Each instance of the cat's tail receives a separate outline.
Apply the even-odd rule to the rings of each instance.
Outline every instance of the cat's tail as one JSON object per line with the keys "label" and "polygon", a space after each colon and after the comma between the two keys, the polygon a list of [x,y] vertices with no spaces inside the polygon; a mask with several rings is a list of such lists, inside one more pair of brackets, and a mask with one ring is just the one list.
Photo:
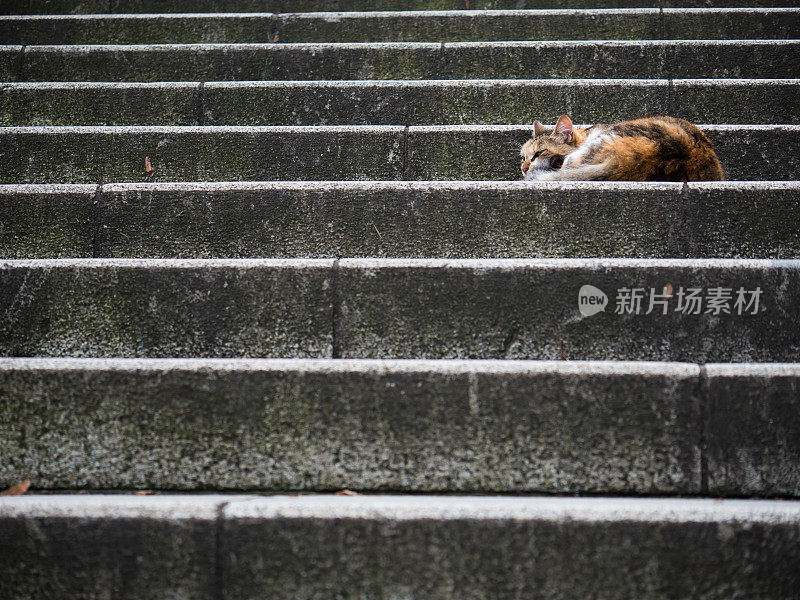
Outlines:
{"label": "cat's tail", "polygon": [[598,164],[582,165],[574,167],[565,166],[558,170],[547,172],[538,177],[537,180],[544,181],[591,181],[606,180],[610,172],[610,167],[608,162]]}

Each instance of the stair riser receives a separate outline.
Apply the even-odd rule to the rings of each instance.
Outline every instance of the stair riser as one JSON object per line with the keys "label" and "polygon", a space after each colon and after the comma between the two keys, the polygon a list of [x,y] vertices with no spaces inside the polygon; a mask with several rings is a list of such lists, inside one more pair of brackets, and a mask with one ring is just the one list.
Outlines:
{"label": "stair riser", "polygon": [[613,523],[530,521],[485,522],[474,520],[431,521],[423,519],[394,522],[353,519],[332,522],[302,517],[286,522],[241,517],[224,523],[221,548],[231,567],[224,580],[230,587],[230,598],[253,598],[268,590],[270,597],[288,599],[330,592],[368,599],[379,589],[388,597],[461,599],[538,597],[554,600],[569,597],[635,598],[639,599],[729,597],[789,600],[797,590],[796,557],[800,543],[798,525],[769,526],[754,524],[749,529],[724,523],[643,524],[622,521]]}
{"label": "stair riser", "polygon": [[[665,493],[697,494],[701,491],[700,452],[701,408],[697,396],[697,366],[623,367],[609,369],[599,365],[571,368],[529,366],[528,372],[512,366],[510,374],[487,367],[445,369],[376,363],[349,363],[340,369],[299,363],[241,370],[189,365],[162,368],[147,362],[110,370],[84,363],[66,371],[0,362],[0,392],[6,400],[0,410],[0,432],[6,441],[0,456],[0,487],[35,473],[37,488],[93,488],[325,490],[343,489],[423,491]],[[800,487],[791,477],[765,491],[772,493]],[[614,423],[614,438],[607,437],[608,424]]]}
{"label": "stair riser", "polygon": [[0,258],[119,257],[185,258],[262,257],[308,258],[348,256],[487,258],[595,256],[600,257],[641,257],[800,258],[800,186],[792,183],[688,185],[676,184],[573,184],[569,186],[501,183],[380,184],[354,183],[208,185],[137,185],[57,187],[0,187]]}
{"label": "stair riser", "polygon": [[[5,316],[0,336],[0,352],[7,356],[99,356],[266,357],[618,359],[699,361],[794,361],[800,358],[800,262],[717,262],[673,263],[612,261],[423,263],[351,259],[334,266],[332,261],[184,263],[38,262],[7,263],[1,273],[0,306]],[[579,288],[592,284],[608,295],[607,311],[582,319],[578,309]],[[614,314],[622,288],[642,288],[644,298],[638,314]],[[677,313],[679,289],[701,288],[701,314]],[[732,288],[727,314],[707,314],[709,288]],[[738,289],[761,290],[757,315],[734,304]],[[651,289],[660,295],[667,284],[674,288],[666,309],[660,303],[648,314]]]}
{"label": "stair riser", "polygon": [[[0,14],[54,14],[137,13],[185,13],[189,7],[192,12],[273,12],[280,13],[322,11],[432,10],[497,9],[549,9],[572,8],[637,8],[642,6],[642,0],[298,0],[194,0],[188,8],[185,2],[166,2],[160,0],[77,0],[3,0],[0,4]],[[665,7],[714,7],[727,8],[730,3],[724,0],[664,0],[659,3]],[[791,0],[742,0],[737,2],[736,6],[769,7],[793,6]]]}
{"label": "stair riser", "polygon": [[538,120],[552,124],[560,115],[568,112],[576,123],[613,122],[650,114],[671,114],[698,123],[800,123],[800,80],[698,80],[572,81],[493,82],[468,80],[455,82],[333,82],[317,83],[295,82],[237,84],[231,82],[142,84],[10,84],[0,88],[0,125],[399,125],[423,125],[447,123],[482,124],[518,124]]}
{"label": "stair riser", "polygon": [[163,268],[16,269],[3,271],[0,293],[4,322],[0,331],[2,355],[46,354],[51,355],[118,356],[331,356],[331,322],[330,261],[313,261],[296,267],[171,269]]}
{"label": "stair riser", "polygon": [[[0,166],[0,183],[87,183],[148,181],[144,159],[148,156],[155,171],[154,181],[389,180],[519,180],[521,176],[518,149],[531,136],[530,128],[509,126],[404,128],[384,127],[296,128],[18,128],[0,129],[0,143],[9,150]],[[769,126],[737,127],[707,125],[702,127],[715,146],[728,180],[788,180],[800,178],[800,128],[796,126]]]}
{"label": "stair riser", "polygon": [[800,462],[800,384],[797,365],[754,365],[743,368],[737,365],[709,365],[706,370],[703,393],[707,399],[710,418],[707,423],[705,456],[707,460],[709,490],[721,496],[733,494],[755,495],[773,486],[787,491],[794,486],[794,495],[800,493],[800,480],[797,466]]}
{"label": "stair riser", "polygon": [[678,76],[686,78],[760,78],[765,76],[764,64],[768,64],[770,78],[796,77],[800,53],[800,41],[771,41],[715,42],[695,41],[673,42],[569,42],[435,44],[415,43],[376,45],[288,45],[284,44],[181,46],[29,46],[24,53],[20,70],[16,47],[8,47],[0,74],[11,73],[9,80],[28,81],[170,81],[368,79],[563,78],[668,78]]}
{"label": "stair riser", "polygon": [[37,489],[207,489],[415,491],[753,495],[800,496],[800,477],[793,467],[800,460],[799,371],[796,366],[757,365],[700,367],[676,364],[467,362],[344,361],[334,364],[317,361],[113,361],[0,359],[0,388],[6,400],[0,410],[4,443],[0,455],[0,485],[6,487],[34,474]]}
{"label": "stair riser", "polygon": [[791,599],[797,588],[796,556],[800,548],[800,526],[796,502],[647,501],[625,499],[369,498],[291,497],[258,498],[235,496],[120,498],[88,496],[81,498],[13,498],[0,501],[0,533],[13,560],[0,563],[4,588],[13,597],[36,597],[58,585],[58,598],[114,597],[119,598],[287,598],[340,596],[352,598],[421,597],[441,600],[492,597],[497,599],[587,597],[657,599],[664,598],[748,597],[760,600]]}
{"label": "stair riser", "polygon": [[0,512],[0,533],[3,537],[5,555],[14,558],[0,562],[0,577],[5,595],[11,598],[38,598],[49,595],[64,600],[79,600],[102,597],[130,600],[155,600],[163,598],[217,600],[215,589],[215,524],[212,504],[204,505],[195,501],[195,517],[172,518],[156,510],[124,517],[108,515],[83,518],[66,515],[40,518],[4,518]]}
{"label": "stair riser", "polygon": [[800,11],[788,9],[717,10],[713,11],[673,10],[660,14],[658,9],[642,8],[616,12],[589,10],[538,12],[508,11],[504,13],[384,13],[375,15],[350,13],[199,16],[182,15],[174,17],[154,15],[140,16],[43,17],[39,18],[0,17],[0,39],[9,44],[99,44],[216,43],[429,41],[460,41],[650,39],[788,39],[800,37]]}

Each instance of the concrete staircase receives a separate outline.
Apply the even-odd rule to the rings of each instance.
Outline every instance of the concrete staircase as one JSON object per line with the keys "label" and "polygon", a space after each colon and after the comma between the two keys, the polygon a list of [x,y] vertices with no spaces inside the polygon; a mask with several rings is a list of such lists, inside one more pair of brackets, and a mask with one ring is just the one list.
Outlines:
{"label": "concrete staircase", "polygon": [[[34,494],[0,498],[0,596],[4,598],[503,598],[709,598],[791,599],[800,591],[800,261],[800,12],[778,2],[662,2],[644,9],[639,1],[411,0],[393,2],[253,0],[0,0],[0,144],[0,490],[30,477]],[[697,122],[712,137],[730,181],[716,183],[520,183],[517,153],[535,118],[549,123],[565,112],[584,124],[665,112]],[[330,495],[345,488],[362,492],[354,497]]]}

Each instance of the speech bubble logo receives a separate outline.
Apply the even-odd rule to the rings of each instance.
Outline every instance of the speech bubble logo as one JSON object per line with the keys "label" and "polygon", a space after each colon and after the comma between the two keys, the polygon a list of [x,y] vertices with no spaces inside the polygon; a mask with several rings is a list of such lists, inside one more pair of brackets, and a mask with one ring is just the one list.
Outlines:
{"label": "speech bubble logo", "polygon": [[608,304],[608,297],[603,291],[592,285],[584,285],[579,289],[578,300],[578,307],[581,314],[585,317],[589,317],[605,310]]}

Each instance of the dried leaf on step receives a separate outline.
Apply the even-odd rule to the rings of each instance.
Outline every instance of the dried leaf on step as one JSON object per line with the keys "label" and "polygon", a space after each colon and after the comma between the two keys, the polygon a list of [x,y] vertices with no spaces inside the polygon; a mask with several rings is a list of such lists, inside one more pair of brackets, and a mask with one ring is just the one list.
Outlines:
{"label": "dried leaf on step", "polygon": [[150,160],[149,157],[145,157],[145,171],[148,177],[152,178],[153,177],[154,177],[155,172],[153,168]]}
{"label": "dried leaf on step", "polygon": [[23,495],[29,490],[32,480],[28,479],[24,481],[5,490],[0,492],[0,496],[18,496]]}
{"label": "dried leaf on step", "polygon": [[152,490],[137,490],[133,492],[134,495],[138,495],[142,496],[147,495],[153,495],[156,493]]}
{"label": "dried leaf on step", "polygon": [[335,495],[340,496],[354,496],[358,495],[358,493],[348,489],[344,489],[335,493]]}

